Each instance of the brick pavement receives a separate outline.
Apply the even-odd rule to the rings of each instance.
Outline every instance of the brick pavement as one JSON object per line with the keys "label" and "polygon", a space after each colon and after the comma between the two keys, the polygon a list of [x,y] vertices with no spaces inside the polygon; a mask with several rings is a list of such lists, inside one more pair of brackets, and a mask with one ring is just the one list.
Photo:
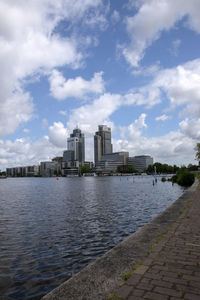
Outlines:
{"label": "brick pavement", "polygon": [[[200,300],[200,184],[197,188],[180,215],[164,236],[160,237],[160,239],[150,250],[149,255],[132,273],[128,280],[127,280],[107,299],[145,300],[143,299],[156,300],[173,300],[177,299],[196,300]],[[127,273],[125,277],[129,277]]]}

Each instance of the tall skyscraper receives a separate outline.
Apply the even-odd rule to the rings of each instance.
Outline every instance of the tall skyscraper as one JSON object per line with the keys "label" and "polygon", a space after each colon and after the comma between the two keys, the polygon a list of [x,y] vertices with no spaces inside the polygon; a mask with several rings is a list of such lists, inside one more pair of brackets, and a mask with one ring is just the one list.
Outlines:
{"label": "tall skyscraper", "polygon": [[70,134],[70,136],[67,140],[67,146],[68,150],[73,151],[74,153],[74,160],[81,162],[79,163],[84,163],[85,159],[85,140],[84,135],[85,134],[81,133],[81,130],[77,128],[75,129],[74,129],[72,134]]}
{"label": "tall skyscraper", "polygon": [[99,161],[100,161],[103,155],[107,154],[112,153],[111,134],[111,129],[105,125],[99,125],[98,128],[100,130],[96,132],[94,138],[94,154],[95,164]]}

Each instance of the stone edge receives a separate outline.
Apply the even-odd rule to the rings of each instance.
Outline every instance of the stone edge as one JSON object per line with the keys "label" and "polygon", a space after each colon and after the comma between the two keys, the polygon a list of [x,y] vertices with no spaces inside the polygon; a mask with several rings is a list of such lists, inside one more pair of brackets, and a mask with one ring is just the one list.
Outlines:
{"label": "stone edge", "polygon": [[167,232],[168,228],[172,225],[191,198],[198,185],[198,181],[194,181],[196,182],[180,197],[176,201],[147,224],[142,227],[137,231],[129,236],[121,243],[113,248],[94,262],[90,264],[78,273],[43,297],[40,299],[45,300],[92,300],[96,299],[101,300],[105,300],[112,291],[119,286],[123,279],[123,275],[133,270],[134,265],[143,260],[148,256],[148,252],[160,236]]}

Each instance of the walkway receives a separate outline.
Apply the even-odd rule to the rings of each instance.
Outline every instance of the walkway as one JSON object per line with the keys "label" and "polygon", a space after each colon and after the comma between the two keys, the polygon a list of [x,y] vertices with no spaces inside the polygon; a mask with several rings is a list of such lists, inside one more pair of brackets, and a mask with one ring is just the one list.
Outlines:
{"label": "walkway", "polygon": [[169,230],[167,234],[160,239],[157,244],[153,245],[149,255],[135,270],[130,277],[128,273],[126,276],[130,278],[116,291],[108,299],[114,299],[141,300],[145,299],[154,300],[173,300],[177,299],[200,300],[200,184],[183,211]]}

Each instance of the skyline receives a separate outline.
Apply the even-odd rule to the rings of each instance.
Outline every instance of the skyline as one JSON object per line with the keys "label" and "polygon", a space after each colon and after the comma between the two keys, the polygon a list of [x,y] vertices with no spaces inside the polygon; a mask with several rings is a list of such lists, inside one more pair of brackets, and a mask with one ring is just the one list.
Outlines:
{"label": "skyline", "polygon": [[112,135],[113,152],[128,151],[130,156],[147,155],[154,157],[154,161],[177,165],[193,163],[197,164],[194,147],[200,139],[200,57],[199,52],[200,40],[199,1],[195,0],[184,2],[180,0],[119,1],[77,0],[75,4],[67,0],[58,0],[28,1],[22,0],[15,4],[11,1],[0,0],[1,23],[0,30],[0,64],[1,68],[0,93],[0,169],[22,165],[32,165],[62,154],[67,147],[67,139],[74,128],[79,127],[85,135],[86,161],[94,161],[94,135],[100,123],[111,127]]}

